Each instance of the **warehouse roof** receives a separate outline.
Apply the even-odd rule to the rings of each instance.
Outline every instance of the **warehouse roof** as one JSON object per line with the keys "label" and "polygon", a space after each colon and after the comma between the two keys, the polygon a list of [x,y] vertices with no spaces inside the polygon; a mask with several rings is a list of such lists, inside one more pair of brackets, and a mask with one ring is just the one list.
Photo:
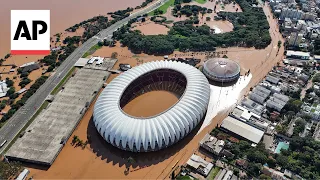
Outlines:
{"label": "warehouse roof", "polygon": [[221,125],[221,127],[242,137],[254,143],[259,143],[264,134],[264,132],[245,123],[234,118],[230,116],[226,117],[228,118],[225,118]]}

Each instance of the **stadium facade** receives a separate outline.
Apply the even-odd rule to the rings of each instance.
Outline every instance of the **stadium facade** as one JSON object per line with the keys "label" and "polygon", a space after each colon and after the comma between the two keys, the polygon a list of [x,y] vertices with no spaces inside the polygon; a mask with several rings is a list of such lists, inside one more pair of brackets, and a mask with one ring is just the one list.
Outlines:
{"label": "stadium facade", "polygon": [[234,61],[231,60],[226,58],[212,58],[214,59],[210,59],[205,62],[203,68],[203,72],[208,79],[219,82],[231,82],[237,80],[240,76],[240,68],[239,64]]}
{"label": "stadium facade", "polygon": [[[140,65],[121,74],[108,84],[99,97],[94,107],[94,123],[101,136],[109,143],[121,149],[129,151],[138,152],[156,151],[167,147],[177,142],[190,133],[205,116],[210,97],[210,89],[208,81],[204,75],[197,69],[184,63],[168,61],[155,61]],[[135,98],[147,92],[157,90],[164,90],[172,92],[179,96],[179,101],[165,111],[150,117],[135,117],[125,113],[122,109],[126,104]]]}

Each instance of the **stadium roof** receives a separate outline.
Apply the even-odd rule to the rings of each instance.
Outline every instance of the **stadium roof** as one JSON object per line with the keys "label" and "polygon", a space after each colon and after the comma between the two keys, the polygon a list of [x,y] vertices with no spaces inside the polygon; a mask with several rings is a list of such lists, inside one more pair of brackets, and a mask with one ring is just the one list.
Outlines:
{"label": "stadium roof", "polygon": [[206,72],[211,74],[211,75],[224,78],[233,77],[239,74],[240,72],[240,68],[239,64],[234,61],[230,60],[226,58],[214,58],[206,61],[204,65],[204,70],[205,68]]}
{"label": "stadium roof", "polygon": [[[208,81],[204,75],[197,69],[184,63],[168,61],[153,61],[133,68],[123,73],[114,79],[104,90],[99,97],[94,107],[94,122],[97,129],[105,140],[115,146],[121,149],[137,152],[144,151],[153,151],[164,148],[178,141],[188,134],[201,120],[204,116],[208,105],[210,94],[210,90]],[[153,75],[151,72],[164,69],[179,72],[187,81],[185,90],[177,103],[165,111],[157,115],[150,117],[134,117],[129,115],[122,111],[120,104],[120,100],[130,84],[143,75],[150,73],[152,74],[151,78],[158,79],[161,84],[163,76]],[[170,77],[171,80],[176,77]],[[146,81],[150,79],[144,78]]]}
{"label": "stadium roof", "polygon": [[264,132],[247,124],[232,117],[228,116],[228,117],[224,119],[221,125],[221,127],[238,135],[248,140],[257,144],[258,143],[259,143],[264,134]]}

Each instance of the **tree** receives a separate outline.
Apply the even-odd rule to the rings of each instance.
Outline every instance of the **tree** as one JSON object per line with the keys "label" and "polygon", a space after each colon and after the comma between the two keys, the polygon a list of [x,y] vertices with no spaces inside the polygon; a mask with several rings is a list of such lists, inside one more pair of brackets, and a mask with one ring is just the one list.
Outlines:
{"label": "tree", "polygon": [[4,103],[0,103],[0,110],[3,110],[6,106],[6,104]]}
{"label": "tree", "polygon": [[0,179],[13,179],[22,169],[21,163],[14,161],[9,163],[2,161],[0,161]]}
{"label": "tree", "polygon": [[264,174],[261,174],[259,177],[259,179],[264,180],[272,180],[272,178],[271,177]]}
{"label": "tree", "polygon": [[278,49],[280,49],[282,44],[283,43],[279,40],[277,45],[278,47]]}
{"label": "tree", "polygon": [[15,88],[13,86],[8,89],[10,90],[8,90],[6,95],[9,96],[15,93]]}
{"label": "tree", "polygon": [[260,170],[262,166],[261,164],[257,163],[249,163],[248,166],[247,171],[251,174],[256,177],[260,175]]}
{"label": "tree", "polygon": [[73,136],[72,145],[76,144],[79,140],[78,136],[75,135]]}
{"label": "tree", "polygon": [[8,59],[11,55],[9,52],[4,58],[4,59]]}
{"label": "tree", "polygon": [[264,163],[267,161],[267,156],[264,154],[258,151],[254,151],[250,153],[248,153],[247,158],[249,161],[263,164]]}
{"label": "tree", "polygon": [[206,17],[206,21],[210,21],[212,19],[210,17]]}
{"label": "tree", "polygon": [[14,82],[8,78],[6,78],[6,83],[8,87],[9,87],[13,86]]}
{"label": "tree", "polygon": [[118,55],[118,53],[117,52],[113,52],[111,55],[111,58],[116,59]]}

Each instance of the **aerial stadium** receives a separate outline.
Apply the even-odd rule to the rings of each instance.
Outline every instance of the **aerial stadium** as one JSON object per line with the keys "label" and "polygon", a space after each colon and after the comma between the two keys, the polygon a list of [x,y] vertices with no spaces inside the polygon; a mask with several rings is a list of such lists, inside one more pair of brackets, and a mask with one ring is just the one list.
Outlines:
{"label": "aerial stadium", "polygon": [[231,82],[237,80],[240,76],[240,65],[234,61],[231,60],[226,58],[212,58],[214,59],[210,59],[205,62],[203,68],[203,72],[207,78],[213,81],[220,82]]}
{"label": "aerial stadium", "polygon": [[[110,82],[98,98],[94,108],[93,120],[96,128],[102,137],[110,144],[123,150],[135,152],[141,152],[156,151],[167,147],[179,141],[193,130],[205,116],[210,97],[210,89],[208,81],[204,75],[197,69],[189,65],[180,62],[166,61],[155,61],[140,65],[123,73]],[[135,117],[123,111],[123,107],[132,100],[141,95],[151,91],[157,91],[162,90],[171,92],[175,94],[179,97],[178,101],[168,109],[158,114],[147,117]]]}

